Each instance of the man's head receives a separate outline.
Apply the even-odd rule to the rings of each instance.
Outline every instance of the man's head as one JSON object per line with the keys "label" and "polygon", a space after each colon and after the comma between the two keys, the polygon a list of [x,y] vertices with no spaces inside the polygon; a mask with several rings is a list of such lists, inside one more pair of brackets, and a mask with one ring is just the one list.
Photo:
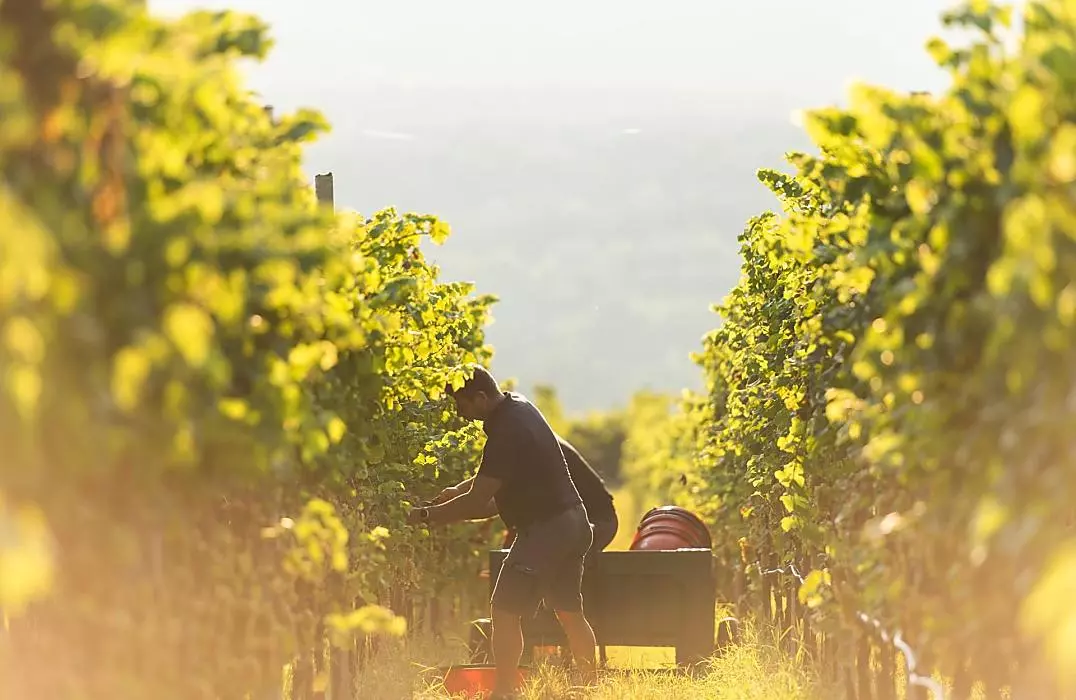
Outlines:
{"label": "man's head", "polygon": [[494,377],[484,368],[478,365],[473,365],[473,374],[460,389],[454,390],[449,387],[447,391],[455,402],[458,414],[462,417],[473,420],[485,420],[499,403],[503,399],[503,395]]}

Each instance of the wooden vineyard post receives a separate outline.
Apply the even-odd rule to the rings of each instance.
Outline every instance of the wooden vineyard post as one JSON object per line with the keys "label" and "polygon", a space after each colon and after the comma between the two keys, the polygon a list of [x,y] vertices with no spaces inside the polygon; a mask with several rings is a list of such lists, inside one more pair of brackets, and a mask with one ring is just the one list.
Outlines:
{"label": "wooden vineyard post", "polygon": [[313,661],[313,681],[311,689],[311,694],[312,700],[325,700],[325,687],[321,681],[326,671],[325,642],[326,638],[324,626],[323,622],[319,620],[315,627]]}
{"label": "wooden vineyard post", "polygon": [[855,662],[856,666],[856,675],[858,695],[857,700],[873,700],[873,682],[871,664],[871,646],[869,637],[864,633],[857,641],[856,656]]}
{"label": "wooden vineyard post", "polygon": [[826,633],[824,640],[824,669],[827,674],[827,679],[835,685],[841,683],[841,660],[840,655],[843,650],[839,641],[836,635],[832,633]]}
{"label": "wooden vineyard post", "polygon": [[877,692],[878,700],[896,700],[897,696],[895,677],[895,666],[896,658],[894,649],[890,646],[883,642],[879,647],[880,659],[880,669],[879,684]]}
{"label": "wooden vineyard post", "polygon": [[434,638],[439,641],[442,639],[442,600],[436,595],[431,597],[428,603],[427,623],[429,631],[433,634]]}
{"label": "wooden vineyard post", "polygon": [[292,686],[290,700],[311,700],[314,676],[313,671],[313,658],[312,649],[306,648],[300,643],[300,651],[294,663],[292,677]]}
{"label": "wooden vineyard post", "polygon": [[738,558],[733,560],[736,564],[734,575],[733,590],[733,595],[735,615],[738,619],[744,619],[749,611],[750,605],[748,598],[748,587],[746,569],[748,563]]}
{"label": "wooden vineyard post", "polygon": [[795,643],[794,647],[797,652],[809,652],[811,645],[808,635],[809,634],[805,616],[802,608],[799,602],[799,595],[800,581],[797,579],[791,582],[789,594],[789,613],[790,622],[795,634]]}
{"label": "wooden vineyard post", "polygon": [[[358,672],[359,662],[359,651],[356,643],[352,642],[347,649],[340,648],[335,645],[330,645],[328,655],[328,697],[332,700],[350,700],[354,694],[354,674]],[[333,173],[328,173],[315,175],[315,193],[318,203],[335,211],[333,179]]]}
{"label": "wooden vineyard post", "polygon": [[315,176],[315,191],[317,199],[320,203],[334,209],[333,174],[330,172],[325,174]]}
{"label": "wooden vineyard post", "polygon": [[763,605],[764,620],[768,623],[775,623],[773,594],[770,577],[760,572],[761,596],[761,601]]}

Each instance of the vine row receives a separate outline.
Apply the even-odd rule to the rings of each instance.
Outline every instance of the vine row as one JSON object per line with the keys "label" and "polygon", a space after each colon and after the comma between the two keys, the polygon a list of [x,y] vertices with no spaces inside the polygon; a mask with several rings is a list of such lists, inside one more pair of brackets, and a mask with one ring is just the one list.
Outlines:
{"label": "vine row", "polygon": [[[793,175],[765,169],[758,175],[779,199],[781,211],[755,217],[741,234],[742,280],[717,309],[724,323],[707,336],[698,360],[708,380],[704,405],[691,404],[683,434],[697,440],[699,456],[680,500],[705,512],[725,538],[718,552],[740,604],[792,625],[810,619],[811,634],[846,644],[862,638],[861,612],[926,651],[919,664],[951,682],[954,697],[967,698],[976,682],[992,697],[1010,687],[1017,697],[1056,697],[1059,687],[1073,688],[1072,608],[1067,601],[1076,573],[1071,447],[1076,411],[1076,16],[1059,0],[1027,2],[1019,36],[1011,31],[1012,8],[972,1],[944,14],[943,25],[972,35],[963,47],[934,38],[926,48],[951,80],[940,94],[909,93],[868,86],[854,88],[847,108],[814,109],[803,120],[819,152],[789,154]],[[755,561],[767,569],[788,561],[807,573],[802,584],[775,583],[751,572]],[[892,697],[892,682],[869,689],[876,664],[868,647],[860,661],[859,697]]]}
{"label": "vine row", "polygon": [[311,697],[332,678],[346,684],[369,634],[401,634],[408,625],[429,625],[467,602],[489,534],[470,526],[427,537],[403,524],[415,488],[429,490],[461,480],[474,468],[482,435],[457,417],[443,396],[446,385],[463,382],[465,364],[491,359],[483,334],[494,297],[476,294],[471,284],[444,282],[423,254],[423,244],[445,242],[450,227],[435,217],[386,209],[366,218],[319,201],[300,168],[303,146],[327,127],[318,113],[303,110],[277,118],[242,87],[237,62],[263,58],[272,43],[258,19],[228,12],[195,12],[173,22],[156,18],[140,3],[105,0],[0,2],[0,432],[0,531],[0,591],[6,631],[0,641],[0,696],[30,698],[261,698],[287,685],[293,698]]}

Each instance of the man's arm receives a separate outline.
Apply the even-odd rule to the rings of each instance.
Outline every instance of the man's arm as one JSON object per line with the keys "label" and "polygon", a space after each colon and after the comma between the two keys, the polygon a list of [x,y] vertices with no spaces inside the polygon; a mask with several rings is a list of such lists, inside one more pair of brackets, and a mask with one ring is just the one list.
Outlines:
{"label": "man's arm", "polygon": [[486,505],[486,507],[482,510],[482,514],[478,517],[472,518],[472,520],[486,520],[499,515],[499,511],[495,499],[491,498]]}
{"label": "man's arm", "polygon": [[447,487],[429,502],[433,505],[439,505],[460,495],[469,489],[474,478],[472,477],[463,481],[456,485]]}
{"label": "man's arm", "polygon": [[[429,517],[428,521],[432,523],[443,523],[464,520],[473,520],[489,518],[497,513],[493,499],[501,485],[501,480],[485,476],[479,475],[470,480],[469,488],[461,494],[439,505],[435,505],[428,508]],[[492,505],[494,510],[489,512]]]}
{"label": "man's arm", "polygon": [[[461,483],[460,485],[447,488],[436,497],[429,502],[430,506],[439,505],[459,496],[469,488],[473,480],[473,477]],[[473,517],[465,518],[470,521],[484,521],[499,515],[499,511],[494,498],[491,498],[483,509]]]}
{"label": "man's arm", "polygon": [[431,523],[488,518],[497,513],[494,498],[505,479],[509,477],[515,462],[515,442],[511,433],[500,432],[489,436],[483,449],[482,461],[476,474],[472,479],[461,482],[460,486],[467,484],[466,491],[429,507],[428,516]]}

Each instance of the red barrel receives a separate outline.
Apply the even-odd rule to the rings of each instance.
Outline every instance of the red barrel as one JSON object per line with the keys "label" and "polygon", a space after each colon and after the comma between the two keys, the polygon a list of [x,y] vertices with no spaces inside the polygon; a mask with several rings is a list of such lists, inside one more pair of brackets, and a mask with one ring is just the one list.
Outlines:
{"label": "red barrel", "polygon": [[652,509],[643,516],[630,546],[630,550],[673,550],[683,548],[712,548],[712,539],[706,526],[696,515],[686,509],[675,506],[660,506]]}

